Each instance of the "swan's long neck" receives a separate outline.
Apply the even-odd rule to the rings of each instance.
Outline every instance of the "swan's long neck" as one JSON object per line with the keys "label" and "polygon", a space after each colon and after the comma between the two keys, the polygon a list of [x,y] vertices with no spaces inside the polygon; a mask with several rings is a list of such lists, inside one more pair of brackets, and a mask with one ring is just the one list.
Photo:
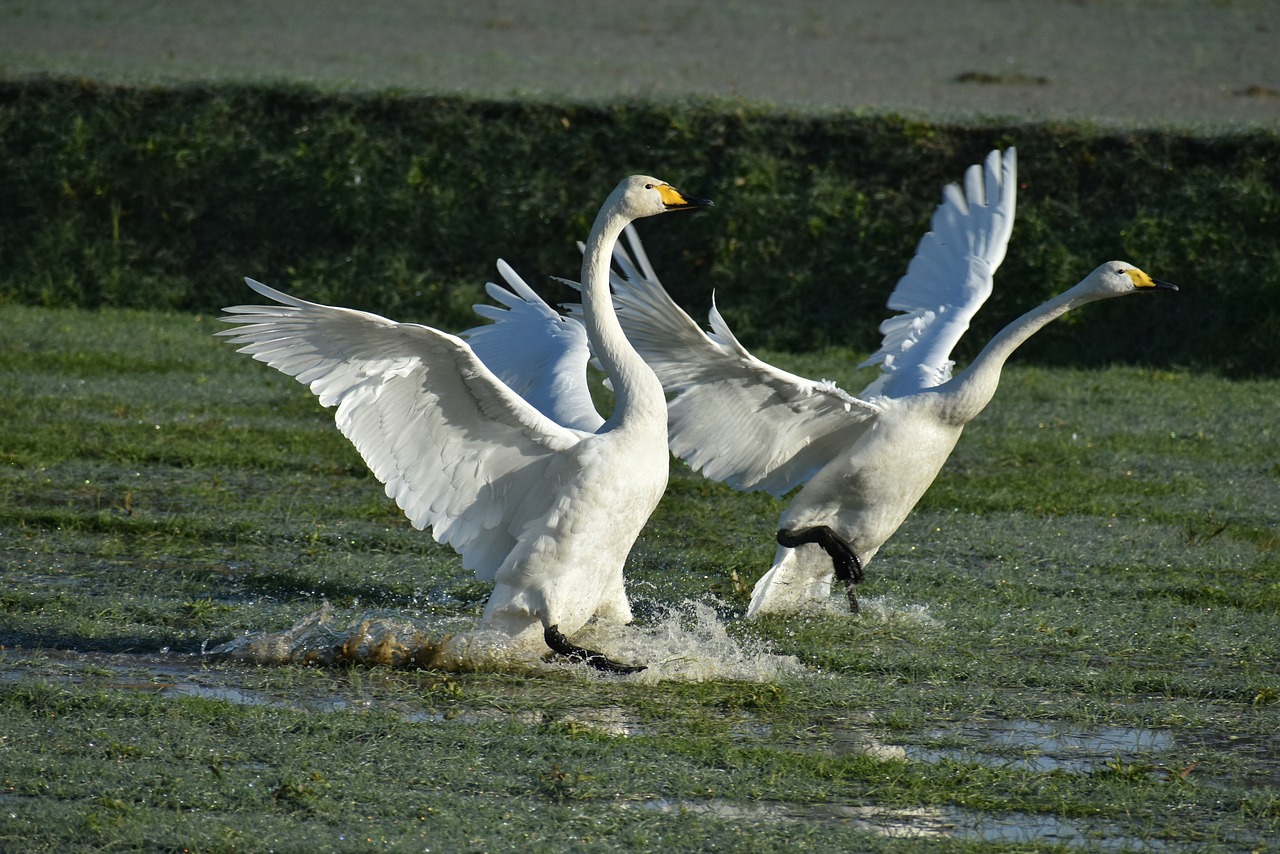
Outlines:
{"label": "swan's long neck", "polygon": [[621,213],[616,204],[607,204],[599,213],[585,245],[581,278],[584,312],[584,323],[593,352],[612,381],[615,398],[615,407],[603,430],[617,426],[634,417],[659,414],[666,421],[666,397],[655,374],[637,353],[625,336],[614,309],[609,286],[611,260],[616,241],[630,219]]}
{"label": "swan's long neck", "polygon": [[948,416],[959,424],[966,423],[978,415],[991,400],[998,386],[1003,366],[1012,353],[1035,333],[1052,321],[1080,305],[1102,298],[1099,293],[1084,291],[1077,286],[1029,311],[1009,324],[996,335],[961,374],[937,389],[948,397]]}

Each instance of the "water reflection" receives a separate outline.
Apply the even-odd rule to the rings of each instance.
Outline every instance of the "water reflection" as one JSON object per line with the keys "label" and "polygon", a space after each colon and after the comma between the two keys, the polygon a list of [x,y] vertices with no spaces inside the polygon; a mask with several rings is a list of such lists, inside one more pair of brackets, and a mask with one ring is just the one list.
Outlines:
{"label": "water reflection", "polygon": [[[567,706],[562,702],[536,704],[454,703],[446,689],[453,683],[444,677],[357,671],[266,688],[238,668],[208,668],[198,656],[144,656],[42,652],[31,655],[0,650],[0,680],[36,679],[79,683],[110,690],[154,692],[161,695],[325,713],[388,714],[428,726],[462,726],[498,723],[532,727],[554,726],[623,738],[662,736],[663,724],[643,720],[624,705]],[[893,742],[871,713],[857,718],[826,719],[817,725],[823,733],[819,748],[840,755],[861,754],[883,761],[930,763],[956,761],[1014,768],[1040,773],[1090,774],[1114,762],[1144,763],[1155,771],[1165,753],[1189,748],[1164,730],[1109,726],[1086,728],[1029,720],[981,720],[935,727],[902,736],[904,742]],[[1198,850],[1193,846],[1135,836],[1135,828],[1112,821],[1017,812],[994,813],[948,806],[895,809],[873,805],[742,802],[708,799],[623,799],[620,808],[671,813],[686,812],[739,821],[786,822],[841,822],[884,837],[911,839],[945,838],[994,844],[1056,845],[1093,850]],[[772,727],[758,716],[739,709],[724,722],[736,741],[767,745],[776,739]],[[1218,749],[1247,752],[1274,775],[1275,738],[1223,735]],[[1190,736],[1199,746],[1208,736]],[[812,742],[791,749],[815,749]]]}
{"label": "water reflection", "polygon": [[1157,839],[1139,839],[1108,823],[1084,819],[1066,820],[1040,814],[979,812],[952,807],[928,807],[897,809],[861,805],[815,804],[811,805],[775,802],[743,804],[719,799],[654,799],[639,801],[621,801],[619,807],[667,813],[692,813],[732,820],[767,822],[841,822],[882,837],[908,839],[954,839],[987,843],[1054,845],[1098,851],[1133,851],[1192,850],[1192,846],[1179,846]]}
{"label": "water reflection", "polygon": [[959,744],[955,747],[886,742],[870,726],[844,725],[831,730],[831,750],[836,753],[868,755],[877,758],[933,763],[945,760],[1038,772],[1092,773],[1115,761],[1132,762],[1139,759],[1151,759],[1174,748],[1174,742],[1168,731],[1112,726],[1086,730],[1038,721],[1014,720],[973,722],[946,728],[934,728],[923,733],[923,741]]}

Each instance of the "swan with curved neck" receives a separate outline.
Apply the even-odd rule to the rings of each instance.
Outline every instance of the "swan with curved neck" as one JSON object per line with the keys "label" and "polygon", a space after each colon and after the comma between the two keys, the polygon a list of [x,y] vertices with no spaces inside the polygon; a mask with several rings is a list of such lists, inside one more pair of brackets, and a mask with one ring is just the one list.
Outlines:
{"label": "swan with curved neck", "polygon": [[668,469],[665,398],[658,379],[626,341],[610,300],[608,263],[619,233],[636,218],[711,205],[709,201],[685,196],[657,178],[633,176],[621,182],[604,203],[592,229],[582,267],[585,330],[616,390],[616,407],[609,420],[590,430],[550,418],[501,381],[463,339],[420,324],[398,323],[369,313],[307,302],[248,279],[249,287],[277,304],[229,307],[223,321],[239,325],[222,333],[245,352],[308,385],[324,406],[336,406],[335,421],[416,528],[431,527],[434,538],[455,548],[479,578],[495,582],[479,628],[504,634],[514,647],[552,650],[603,670],[626,673],[638,670],[567,640],[592,619],[626,624],[632,617],[622,573],[625,557],[665,489]]}
{"label": "swan with curved neck", "polygon": [[[664,291],[632,230],[627,230],[632,254],[615,252],[614,301],[627,336],[668,392],[670,449],[703,474],[742,490],[765,490],[779,497],[802,485],[780,518],[774,563],[754,587],[747,615],[796,610],[829,595],[834,577],[842,579],[851,610],[857,611],[856,585],[862,581],[865,565],[903,522],[946,462],[963,429],[993,399],[1005,361],[1031,335],[1065,312],[1094,300],[1176,289],[1123,262],[1104,263],[1074,287],[1014,321],[992,339],[967,369],[952,379],[950,353],[989,294],[1012,232],[1016,191],[1016,152],[991,152],[984,164],[968,169],[963,186],[949,184],[909,267],[889,298],[889,307],[901,313],[882,322],[883,346],[863,364],[881,364],[881,374],[855,398],[830,382],[805,379],[762,362],[739,343],[712,302],[709,333],[702,330]],[[489,289],[509,310],[477,309],[504,322],[507,334],[524,343],[550,340],[549,331],[563,328],[564,319],[532,306],[533,294],[514,285],[514,295]],[[534,387],[528,393],[543,400],[568,400],[562,393]],[[521,366],[507,365],[503,372],[517,375]],[[571,346],[563,336],[555,346]]]}
{"label": "swan with curved neck", "polygon": [[834,577],[843,581],[851,610],[858,611],[855,586],[862,581],[864,567],[903,522],[936,477],[958,441],[965,426],[979,414],[995,395],[1004,363],[1034,332],[1071,309],[1097,300],[1175,288],[1124,262],[1112,261],[1099,266],[1079,284],[1007,325],[959,375],[938,385],[896,397],[868,397],[849,413],[854,424],[844,429],[847,444],[807,479],[780,519],[774,564],[754,587],[748,615],[792,611],[828,595]]}

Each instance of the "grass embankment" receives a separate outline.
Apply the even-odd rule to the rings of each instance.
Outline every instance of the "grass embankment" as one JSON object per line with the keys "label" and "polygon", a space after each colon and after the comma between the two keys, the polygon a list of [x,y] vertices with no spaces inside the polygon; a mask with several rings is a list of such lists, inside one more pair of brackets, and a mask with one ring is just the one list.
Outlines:
{"label": "grass embankment", "polygon": [[[778,502],[734,493],[676,468],[671,489],[627,565],[642,621],[666,606],[714,596],[734,636],[800,657],[809,674],[774,682],[641,685],[565,669],[539,675],[408,673],[384,669],[256,668],[200,661],[200,648],[252,630],[285,628],[327,599],[342,619],[376,608],[408,615],[478,615],[487,594],[448,551],[410,528],[304,388],[216,341],[210,316],[0,307],[0,418],[6,424],[0,471],[0,658],[0,848],[40,851],[144,847],[218,851],[281,849],[601,850],[607,847],[746,850],[902,850],[904,833],[929,850],[1034,850],[1057,842],[1113,848],[1184,842],[1196,850],[1246,850],[1280,834],[1279,682],[1280,552],[1276,514],[1280,461],[1273,407],[1280,383],[1131,368],[1095,371],[1011,366],[994,404],[973,426],[917,512],[868,568],[866,616],[820,615],[742,625],[745,590],[768,565]],[[788,368],[848,383],[853,354],[836,350],[783,360]]]}
{"label": "grass embankment", "polygon": [[472,322],[468,310],[501,255],[533,281],[578,271],[574,242],[583,238],[602,198],[624,173],[651,172],[718,203],[708,215],[644,224],[657,268],[681,303],[704,312],[713,287],[734,330],[759,346],[805,351],[830,345],[872,347],[888,291],[904,270],[942,188],[994,147],[1019,146],[1021,191],[1015,236],[994,297],[956,356],[963,362],[1008,319],[1075,282],[1102,261],[1120,257],[1184,287],[1177,307],[1153,317],[1141,300],[1074,315],[1035,336],[1026,355],[1070,364],[1190,365],[1237,374],[1275,374],[1280,368],[1280,161],[1274,132],[1199,138],[1053,124],[949,126],[870,116],[801,116],[730,103],[580,105],[483,102],[395,94],[358,95],[237,85],[135,90],[56,80],[0,83],[0,147],[6,167],[0,200],[0,300],[27,304],[167,308],[205,312],[242,299],[245,274],[320,299],[457,329]]}

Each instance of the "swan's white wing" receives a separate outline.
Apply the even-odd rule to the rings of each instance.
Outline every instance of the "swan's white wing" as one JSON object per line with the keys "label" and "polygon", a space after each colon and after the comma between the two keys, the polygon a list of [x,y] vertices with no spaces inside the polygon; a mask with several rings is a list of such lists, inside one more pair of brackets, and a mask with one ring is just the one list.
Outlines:
{"label": "swan's white wing", "polygon": [[481,579],[491,579],[528,521],[541,516],[556,497],[546,478],[562,452],[577,445],[586,434],[556,425],[503,385],[461,339],[424,326],[394,322],[373,314],[307,302],[247,279],[250,288],[282,305],[250,305],[229,307],[223,321],[242,325],[222,333],[245,352],[308,385],[324,406],[336,406],[336,422],[417,529],[431,526],[434,538],[455,548]]}
{"label": "swan's white wing", "polygon": [[779,496],[803,482],[866,429],[879,408],[852,397],[828,381],[815,382],[778,369],[754,357],[736,340],[713,303],[710,318],[712,332],[706,334],[669,296],[655,277],[633,230],[626,232],[636,260],[615,249],[615,261],[623,273],[612,279],[616,308],[628,339],[656,373],[670,396],[668,419],[670,449],[708,477],[745,490],[763,489]]}
{"label": "swan's white wing", "polygon": [[511,290],[492,283],[485,285],[488,296],[507,308],[489,305],[475,305],[472,310],[494,323],[472,328],[460,334],[484,363],[501,380],[544,414],[559,424],[591,432],[597,431],[604,421],[594,407],[587,382],[586,369],[590,354],[585,330],[577,318],[565,317],[545,303],[509,265],[499,259],[497,268]]}
{"label": "swan's white wing", "polygon": [[880,363],[883,373],[862,392],[863,399],[879,395],[898,398],[943,383],[951,377],[951,351],[967,329],[973,316],[991,294],[993,275],[1004,258],[1014,221],[1016,190],[1016,150],[1010,147],[1003,153],[992,151],[982,166],[974,165],[966,171],[963,190],[953,183],[944,189],[943,200],[933,214],[930,231],[924,235],[908,268],[888,300],[888,308],[905,313],[887,319],[879,326],[884,339],[881,348],[859,367]]}

